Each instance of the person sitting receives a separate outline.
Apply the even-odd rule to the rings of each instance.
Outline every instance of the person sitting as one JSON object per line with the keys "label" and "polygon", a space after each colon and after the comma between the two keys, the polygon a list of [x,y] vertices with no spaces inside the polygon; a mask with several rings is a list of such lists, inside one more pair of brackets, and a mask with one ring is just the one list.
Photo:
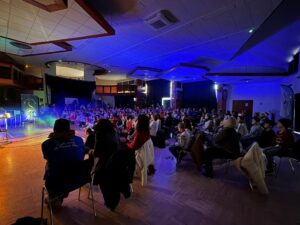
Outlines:
{"label": "person sitting", "polygon": [[191,122],[190,119],[185,118],[183,121],[184,125],[185,128],[188,133],[189,131],[190,136],[192,136],[193,131],[193,127]]}
{"label": "person sitting", "polygon": [[165,117],[165,122],[164,124],[166,132],[168,137],[171,137],[173,132],[173,126],[174,120],[172,116],[172,113],[170,112],[168,112],[166,119]]}
{"label": "person sitting", "polygon": [[278,133],[276,135],[276,145],[271,147],[266,148],[265,147],[264,152],[267,158],[267,169],[266,174],[271,174],[274,172],[274,168],[273,157],[276,156],[281,156],[279,157],[285,156],[289,156],[289,155],[294,143],[294,137],[292,133],[289,129],[291,123],[292,122],[288,119],[283,118],[278,121],[277,126],[279,129]]}
{"label": "person sitting", "polygon": [[242,137],[248,134],[248,130],[246,124],[245,125],[245,120],[243,116],[239,115],[237,120],[238,124],[236,129],[237,133],[239,133],[241,136]]}
{"label": "person sitting", "polygon": [[205,167],[204,165],[205,170],[203,173],[205,176],[213,178],[213,164],[212,166],[213,159],[221,158],[228,159],[237,159],[240,155],[239,136],[235,129],[236,122],[235,118],[231,117],[230,117],[223,120],[223,128],[218,134],[214,135],[213,140],[214,146],[207,148],[204,153],[204,161]]}
{"label": "person sitting", "polygon": [[260,122],[261,126],[265,126],[264,125],[267,120],[269,120],[269,113],[267,112],[263,112],[265,113],[261,113]]}
{"label": "person sitting", "polygon": [[223,127],[222,126],[222,121],[217,117],[216,116],[213,120],[213,126],[212,133],[215,134],[219,132]]}
{"label": "person sitting", "polygon": [[211,132],[213,128],[213,122],[210,114],[206,113],[204,119],[205,120],[204,124],[202,128],[203,131],[207,132]]}
{"label": "person sitting", "polygon": [[150,125],[149,123],[150,131],[150,135],[153,142],[154,146],[156,146],[156,138],[159,126],[158,121],[158,120],[157,116],[153,115],[154,114],[151,114]]}
{"label": "person sitting", "polygon": [[276,141],[276,135],[273,129],[274,124],[275,123],[271,120],[268,119],[264,121],[264,131],[263,131],[261,136],[258,140],[258,143],[261,148],[265,148],[270,147],[275,145]]}
{"label": "person sitting", "polygon": [[106,205],[113,212],[119,203],[120,199],[120,193],[122,193],[126,199],[130,197],[129,166],[129,159],[127,152],[121,150],[119,138],[114,128],[112,123],[107,119],[101,119],[95,127],[96,138],[95,145],[94,153],[95,161],[97,161],[94,171],[94,185],[99,185]]}
{"label": "person sitting", "polygon": [[[137,121],[136,130],[134,134],[133,141],[127,144],[128,148],[131,150],[133,150],[132,153],[135,154],[135,151],[141,148],[151,137],[150,138],[150,133],[149,118],[145,115],[139,115]],[[148,175],[152,175],[155,174],[156,169],[155,168],[153,164],[152,164],[148,166]],[[131,180],[132,182],[135,167],[133,167],[131,171]]]}
{"label": "person sitting", "polygon": [[[81,137],[75,136],[75,131],[70,129],[70,122],[65,119],[57,119],[54,125],[53,132],[49,134],[49,139],[42,143],[42,151],[44,159],[47,161],[44,178],[47,189],[50,190],[53,195],[59,194],[63,191],[65,182],[66,176],[70,177],[72,174],[64,174],[66,168],[73,163],[84,160],[84,154],[85,150],[84,143]],[[58,206],[62,204],[64,198],[68,196],[68,193],[65,193],[54,203]]]}
{"label": "person sitting", "polygon": [[241,142],[243,146],[244,150],[245,149],[251,145],[251,144],[259,139],[263,131],[263,127],[260,125],[260,121],[259,117],[253,117],[252,120],[252,126],[248,135],[246,135],[241,138]]}
{"label": "person sitting", "polygon": [[86,131],[87,139],[86,137],[85,146],[85,152],[86,154],[90,152],[90,150],[93,150],[95,145],[95,135],[92,129],[90,128],[89,127]]}
{"label": "person sitting", "polygon": [[169,150],[174,157],[176,158],[177,162],[177,163],[181,160],[184,155],[185,154],[181,154],[181,158],[179,158],[179,155],[180,151],[184,150],[188,150],[189,145],[190,143],[191,135],[189,130],[184,128],[186,127],[185,126],[183,122],[180,122],[178,125],[178,130],[179,132],[177,136],[177,140],[175,144],[175,145],[170,147]]}

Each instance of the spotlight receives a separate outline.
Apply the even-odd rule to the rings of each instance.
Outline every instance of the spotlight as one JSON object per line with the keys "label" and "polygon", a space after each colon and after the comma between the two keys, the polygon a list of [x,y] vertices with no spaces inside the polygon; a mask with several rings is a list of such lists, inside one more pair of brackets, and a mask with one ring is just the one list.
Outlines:
{"label": "spotlight", "polygon": [[29,65],[27,64],[25,64],[25,69],[28,69],[29,67]]}
{"label": "spotlight", "polygon": [[252,28],[248,30],[248,33],[252,33],[256,30],[253,28]]}
{"label": "spotlight", "polygon": [[214,90],[217,91],[219,86],[218,85],[216,82],[214,85]]}

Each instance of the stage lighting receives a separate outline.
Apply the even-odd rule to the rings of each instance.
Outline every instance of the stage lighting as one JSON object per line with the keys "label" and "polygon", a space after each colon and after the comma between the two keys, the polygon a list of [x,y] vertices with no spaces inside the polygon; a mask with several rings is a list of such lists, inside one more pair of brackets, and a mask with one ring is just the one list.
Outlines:
{"label": "stage lighting", "polygon": [[11,119],[11,114],[9,113],[5,113],[5,118],[9,119],[10,117]]}
{"label": "stage lighting", "polygon": [[215,83],[214,86],[214,90],[217,91],[219,87],[218,84]]}

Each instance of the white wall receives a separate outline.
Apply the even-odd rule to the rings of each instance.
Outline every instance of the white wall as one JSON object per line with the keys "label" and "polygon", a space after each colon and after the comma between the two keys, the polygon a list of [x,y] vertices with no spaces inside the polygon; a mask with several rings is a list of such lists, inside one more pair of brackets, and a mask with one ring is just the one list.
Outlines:
{"label": "white wall", "polygon": [[276,82],[252,83],[247,83],[235,84],[229,85],[228,91],[227,106],[227,110],[232,110],[232,100],[253,100],[253,112],[274,112],[278,117],[280,110],[280,99],[281,93],[280,86],[280,82],[276,81]]}

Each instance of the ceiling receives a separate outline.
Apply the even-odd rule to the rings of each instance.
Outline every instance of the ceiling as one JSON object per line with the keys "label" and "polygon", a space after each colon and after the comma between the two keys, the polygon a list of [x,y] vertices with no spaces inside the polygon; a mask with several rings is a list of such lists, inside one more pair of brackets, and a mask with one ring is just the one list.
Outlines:
{"label": "ceiling", "polygon": [[[267,73],[285,73],[288,69],[288,62],[293,53],[300,45],[300,21],[296,21],[274,32],[266,38],[238,56],[234,56],[255,33],[248,31],[253,28],[258,31],[260,27],[279,5],[282,0],[135,0],[135,6],[122,13],[102,13],[106,20],[116,31],[115,35],[98,38],[68,41],[73,46],[72,51],[60,53],[25,57],[13,56],[13,58],[23,64],[38,65],[43,66],[45,62],[54,60],[79,61],[97,65],[108,69],[113,74],[127,74],[139,67],[153,68],[164,71],[157,76],[168,80],[189,81],[202,80],[206,73]],[[83,12],[82,17],[71,16],[65,21],[58,16],[55,25],[64,22],[65,31],[65,38],[74,31],[84,34],[92,30],[101,32],[97,26],[86,17]],[[150,25],[144,22],[145,18],[162,9],[170,10],[178,20],[178,22],[160,30],[153,29]],[[36,30],[41,36],[46,29],[47,15],[44,23],[40,23]],[[69,0],[69,8],[55,13],[67,15],[67,10],[73,10],[74,0]],[[0,0],[1,7],[6,2],[13,2],[22,0]],[[1,17],[4,8],[0,7],[0,24],[6,23]],[[195,66],[207,67],[209,71],[197,70]],[[36,40],[30,40],[24,36],[22,40],[30,42],[38,41],[38,35]],[[150,73],[145,70],[144,77],[139,74],[143,79]],[[188,64],[193,66],[182,67],[180,64]],[[12,18],[16,18],[11,11]],[[68,32],[71,26],[73,31]],[[27,31],[32,32],[34,28]],[[91,22],[92,25],[85,24]],[[63,27],[60,32],[64,32]],[[232,79],[236,79],[235,75]]]}

